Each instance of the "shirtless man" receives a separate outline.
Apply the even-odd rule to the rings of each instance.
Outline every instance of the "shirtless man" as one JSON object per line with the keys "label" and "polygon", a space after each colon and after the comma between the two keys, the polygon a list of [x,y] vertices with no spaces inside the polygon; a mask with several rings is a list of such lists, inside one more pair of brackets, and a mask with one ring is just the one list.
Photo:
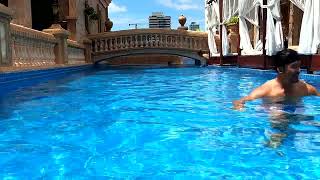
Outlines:
{"label": "shirtless man", "polygon": [[270,99],[291,99],[291,101],[294,99],[298,100],[300,97],[307,96],[320,96],[320,94],[315,87],[303,81],[299,80],[300,68],[301,63],[299,59],[298,60],[298,55],[296,51],[290,49],[286,49],[277,53],[276,56],[275,65],[277,69],[278,74],[276,78],[268,81],[259,87],[252,91],[249,95],[242,98],[233,102],[235,109],[243,109],[245,102],[254,100],[259,98]]}
{"label": "shirtless man", "polygon": [[244,107],[245,102],[254,100],[259,98],[263,98],[263,106],[269,110],[270,110],[270,119],[271,125],[275,130],[279,130],[279,133],[272,133],[270,136],[270,140],[266,144],[267,146],[275,148],[279,146],[287,135],[285,132],[289,125],[297,121],[306,120],[313,120],[311,116],[307,116],[297,113],[297,105],[301,103],[301,97],[306,96],[320,96],[320,94],[315,87],[303,81],[299,80],[300,67],[301,63],[298,58],[298,55],[296,51],[290,49],[286,49],[277,53],[275,65],[277,69],[278,74],[276,78],[268,81],[259,87],[252,91],[249,95],[242,98],[233,102],[234,108],[238,110]]}

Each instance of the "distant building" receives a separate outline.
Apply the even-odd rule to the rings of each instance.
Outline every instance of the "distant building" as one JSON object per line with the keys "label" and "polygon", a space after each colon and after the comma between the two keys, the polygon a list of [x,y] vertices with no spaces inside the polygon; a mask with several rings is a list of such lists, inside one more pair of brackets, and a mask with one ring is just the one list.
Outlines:
{"label": "distant building", "polygon": [[200,29],[200,25],[195,22],[191,22],[191,24],[189,26],[189,30],[194,31],[199,31]]}
{"label": "distant building", "polygon": [[150,15],[149,18],[149,28],[166,28],[170,29],[171,27],[171,18],[170,16],[166,16],[161,12],[153,12],[151,17]]}

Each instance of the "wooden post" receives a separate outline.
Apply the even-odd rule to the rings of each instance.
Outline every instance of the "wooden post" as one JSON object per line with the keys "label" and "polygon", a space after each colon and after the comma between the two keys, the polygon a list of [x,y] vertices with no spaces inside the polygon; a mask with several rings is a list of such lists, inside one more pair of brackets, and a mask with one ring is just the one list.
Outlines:
{"label": "wooden post", "polygon": [[[267,61],[265,46],[266,46],[266,31],[267,15],[267,9],[265,8],[263,8],[263,17],[262,21],[263,19],[262,25],[263,31],[262,29],[263,33],[262,39],[263,45],[263,55],[264,65],[264,69],[266,69],[267,64],[266,60]],[[267,0],[263,0],[263,5],[267,5]]]}
{"label": "wooden post", "polygon": [[219,42],[220,48],[220,66],[224,65],[223,64],[223,56],[222,41],[222,36],[223,24],[222,26],[223,20],[223,0],[220,0],[219,2],[219,6],[220,22],[220,44]]}
{"label": "wooden post", "polygon": [[239,60],[241,55],[240,42],[240,20],[238,17],[238,31],[237,46],[237,55],[238,53],[237,60],[237,64],[239,67],[239,61],[241,60]]}

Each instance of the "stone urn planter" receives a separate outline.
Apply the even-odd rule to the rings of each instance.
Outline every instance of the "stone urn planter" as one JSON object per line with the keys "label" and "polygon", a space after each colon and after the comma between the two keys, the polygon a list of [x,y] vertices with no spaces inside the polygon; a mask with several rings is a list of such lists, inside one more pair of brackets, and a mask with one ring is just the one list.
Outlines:
{"label": "stone urn planter", "polygon": [[113,22],[108,18],[105,23],[105,30],[106,32],[110,32],[113,26]]}
{"label": "stone urn planter", "polygon": [[233,24],[228,26],[227,25],[228,32],[228,36],[230,43],[230,49],[231,53],[237,53],[238,49],[238,45],[239,33],[239,29],[238,24]]}
{"label": "stone urn planter", "polygon": [[180,15],[178,19],[179,23],[180,23],[180,27],[177,28],[180,30],[189,30],[187,29],[189,28],[184,26],[187,20],[187,18],[185,16],[181,15]]}

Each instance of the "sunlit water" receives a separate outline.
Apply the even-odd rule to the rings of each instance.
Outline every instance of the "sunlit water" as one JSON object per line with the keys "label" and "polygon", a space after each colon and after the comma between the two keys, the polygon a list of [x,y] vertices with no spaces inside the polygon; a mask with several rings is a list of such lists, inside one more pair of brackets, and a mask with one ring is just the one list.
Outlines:
{"label": "sunlit water", "polygon": [[[64,178],[75,179],[100,178],[105,177],[114,178],[169,179],[173,178],[180,179],[218,178],[222,179],[249,178],[258,178],[263,176],[270,179],[277,178],[285,179],[320,178],[320,114],[320,98],[316,97],[303,98],[302,112],[294,123],[290,123],[284,131],[286,136],[276,148],[267,146],[274,132],[279,132],[272,126],[270,113],[263,108],[261,100],[248,103],[244,111],[236,111],[232,109],[232,101],[246,94],[256,87],[274,76],[252,71],[223,68],[121,68],[84,72],[15,91],[1,97],[0,110],[0,177],[4,179]],[[306,80],[319,88],[320,80]]]}

